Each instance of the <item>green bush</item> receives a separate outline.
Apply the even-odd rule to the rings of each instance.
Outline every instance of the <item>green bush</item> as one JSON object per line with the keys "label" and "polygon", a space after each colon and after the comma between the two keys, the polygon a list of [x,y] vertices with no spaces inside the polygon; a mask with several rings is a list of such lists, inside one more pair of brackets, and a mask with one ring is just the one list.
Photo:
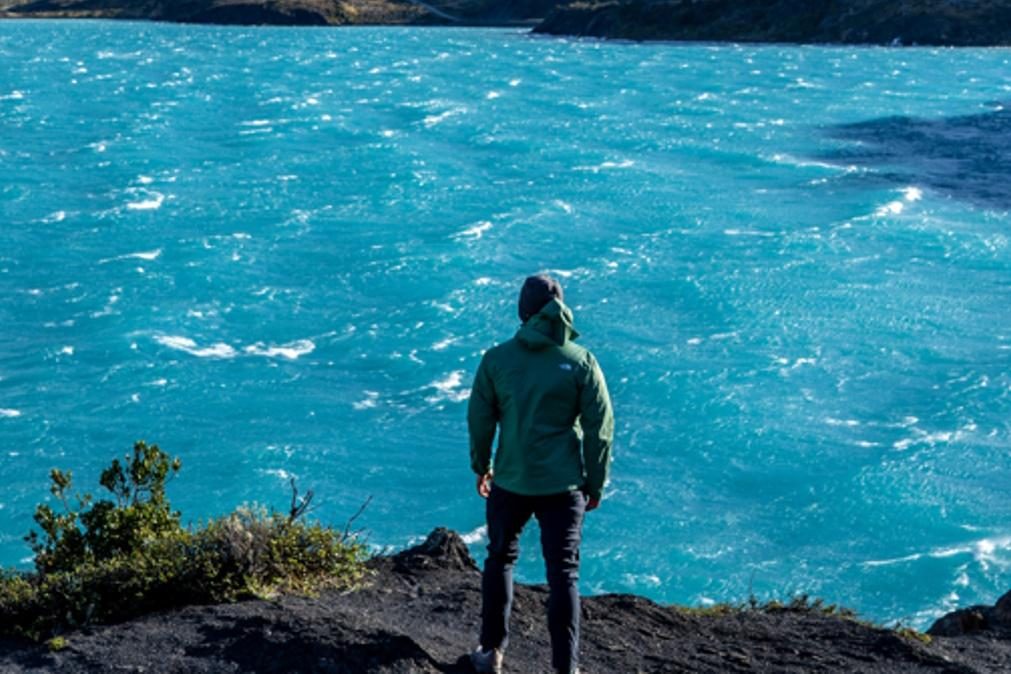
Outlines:
{"label": "green bush", "polygon": [[35,553],[35,573],[0,571],[0,634],[24,636],[40,640],[89,623],[117,621],[150,611],[190,604],[228,601],[283,592],[313,593],[326,588],[352,587],[363,578],[364,547],[345,532],[301,519],[311,499],[311,493],[299,504],[294,496],[290,513],[284,514],[257,506],[241,507],[231,514],[194,529],[183,528],[178,512],[173,511],[165,495],[165,483],[179,472],[181,464],[156,446],[138,442],[123,463],[116,459],[102,474],[99,482],[115,499],[94,501],[91,495],[74,495],[71,473],[52,470],[50,491],[63,508],[61,513],[42,503],[33,517],[42,533],[32,531],[26,538]]}

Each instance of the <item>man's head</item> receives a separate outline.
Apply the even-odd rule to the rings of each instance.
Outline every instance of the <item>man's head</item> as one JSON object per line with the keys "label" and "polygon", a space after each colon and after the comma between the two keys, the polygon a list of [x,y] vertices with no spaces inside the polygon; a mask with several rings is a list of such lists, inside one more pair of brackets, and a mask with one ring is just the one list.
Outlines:
{"label": "man's head", "polygon": [[564,301],[563,289],[558,281],[544,274],[527,277],[525,281],[519,297],[519,317],[524,323],[537,313],[554,298]]}

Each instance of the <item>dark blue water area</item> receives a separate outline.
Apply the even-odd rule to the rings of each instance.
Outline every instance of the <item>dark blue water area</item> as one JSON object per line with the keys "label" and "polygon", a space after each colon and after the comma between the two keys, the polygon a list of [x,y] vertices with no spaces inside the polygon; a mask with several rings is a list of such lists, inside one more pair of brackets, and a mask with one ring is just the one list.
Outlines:
{"label": "dark blue water area", "polygon": [[[407,546],[438,525],[459,529],[480,558],[484,505],[474,493],[464,417],[471,379],[483,350],[514,333],[517,290],[526,274],[547,270],[562,281],[585,344],[607,372],[618,420],[613,477],[603,507],[586,520],[583,592],[637,592],[661,601],[693,604],[810,594],[853,607],[869,619],[922,626],[954,606],[994,600],[1011,580],[1009,411],[1011,348],[1007,114],[1000,102],[1011,99],[1007,51],[607,43],[533,37],[514,30],[228,28],[137,23],[17,21],[0,27],[0,563],[28,567],[31,553],[22,541],[53,466],[71,469],[80,485],[94,485],[102,467],[143,437],[184,461],[169,493],[186,520],[195,523],[253,501],[284,508],[291,479],[317,492],[317,517],[340,526],[371,496],[360,520],[376,550]],[[519,577],[543,580],[534,526],[524,537]]]}

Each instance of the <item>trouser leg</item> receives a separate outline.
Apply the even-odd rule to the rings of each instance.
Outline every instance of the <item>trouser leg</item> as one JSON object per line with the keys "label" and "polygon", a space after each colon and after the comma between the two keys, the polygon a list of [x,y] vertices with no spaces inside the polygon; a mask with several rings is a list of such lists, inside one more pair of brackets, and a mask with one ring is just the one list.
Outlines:
{"label": "trouser leg", "polygon": [[509,620],[513,597],[513,585],[512,570],[519,553],[519,535],[532,513],[526,499],[493,485],[486,504],[486,512],[489,542],[482,580],[482,626],[480,642],[482,650],[497,648],[504,650],[508,644]]}
{"label": "trouser leg", "polygon": [[575,491],[543,498],[543,506],[536,511],[541,530],[541,542],[546,565],[549,593],[548,619],[552,650],[552,661],[555,671],[568,674],[576,669],[578,662],[580,627],[580,603],[578,586],[579,572],[579,554],[582,524],[585,512],[586,496],[580,492]]}

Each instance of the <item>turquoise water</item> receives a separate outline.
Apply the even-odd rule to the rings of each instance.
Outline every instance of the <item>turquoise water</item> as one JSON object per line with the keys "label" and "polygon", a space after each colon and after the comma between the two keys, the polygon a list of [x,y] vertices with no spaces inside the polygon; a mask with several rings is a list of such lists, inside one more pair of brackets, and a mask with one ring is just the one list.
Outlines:
{"label": "turquoise water", "polygon": [[[482,349],[513,334],[517,288],[526,274],[549,269],[563,281],[586,346],[595,351],[609,378],[618,421],[612,486],[585,530],[583,591],[643,593],[660,601],[699,604],[808,593],[854,607],[867,618],[922,626],[951,606],[993,600],[1011,585],[1011,316],[1011,158],[1011,115],[998,101],[1011,99],[1009,51],[614,44],[537,38],[504,30],[394,29],[295,30],[21,21],[0,25],[0,563],[28,565],[23,536],[53,466],[68,468],[85,484],[138,437],[157,442],[184,460],[170,493],[187,520],[198,521],[250,500],[286,506],[289,476],[317,492],[320,518],[342,524],[370,494],[374,500],[360,520],[376,547],[407,545],[441,524],[462,531],[479,554],[484,514],[469,472],[464,417],[469,385]],[[535,532],[529,531],[520,570],[525,580],[542,580]]]}

